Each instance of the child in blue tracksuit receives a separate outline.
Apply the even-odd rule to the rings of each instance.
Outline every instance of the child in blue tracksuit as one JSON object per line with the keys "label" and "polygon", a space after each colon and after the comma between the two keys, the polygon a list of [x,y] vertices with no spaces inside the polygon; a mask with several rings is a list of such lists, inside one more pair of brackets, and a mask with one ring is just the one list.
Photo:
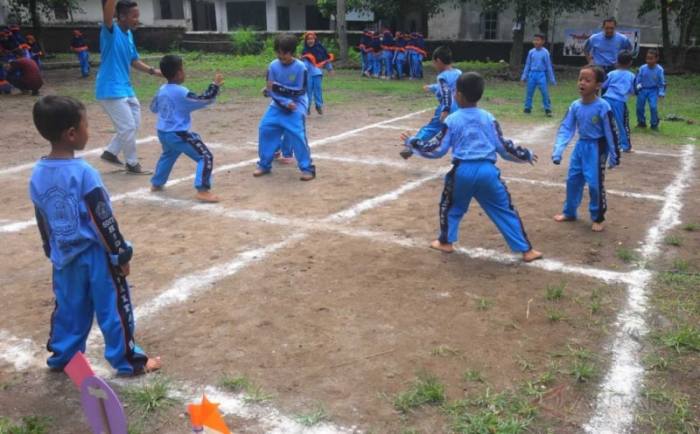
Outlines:
{"label": "child in blue tracksuit", "polygon": [[371,76],[371,72],[372,68],[370,60],[371,45],[373,32],[369,30],[365,30],[362,35],[358,47],[361,57],[362,68],[361,73],[362,77],[367,77]]}
{"label": "child in blue tracksuit", "polygon": [[179,56],[167,55],[160,60],[160,70],[169,83],[161,86],[151,103],[150,108],[152,112],[158,115],[157,126],[158,137],[161,143],[163,151],[156,165],[155,171],[151,181],[151,190],[155,192],[162,191],[174,165],[181,154],[185,154],[197,163],[194,186],[197,191],[195,198],[201,202],[214,203],[218,202],[219,198],[210,191],[212,186],[213,156],[198,134],[191,131],[191,112],[205,107],[214,102],[223,82],[222,74],[217,74],[213,82],[203,94],[198,96],[182,85],[185,79],[185,74],[182,60]]}
{"label": "child in blue tracksuit", "polygon": [[78,59],[80,64],[81,76],[84,78],[88,76],[90,71],[89,56],[89,50],[84,37],[80,31],[76,29],[77,30],[73,30],[73,36],[71,40],[70,46],[71,50],[75,53]]}
{"label": "child in blue tracksuit", "polygon": [[312,102],[314,103],[316,110],[319,115],[323,115],[323,94],[322,85],[324,70],[332,74],[333,68],[332,63],[334,59],[333,54],[329,54],[325,48],[318,39],[314,32],[307,32],[304,36],[304,45],[301,56],[308,73],[308,105],[307,114],[310,114],[310,107]]}
{"label": "child in blue tracksuit", "polygon": [[40,69],[42,69],[42,64],[41,59],[44,55],[43,49],[41,45],[37,40],[32,34],[27,34],[26,38],[27,44],[29,47],[29,51],[31,59],[35,62]]}
{"label": "child in blue tracksuit", "polygon": [[436,83],[431,85],[424,86],[424,90],[432,92],[436,97],[438,101],[438,105],[430,122],[419,130],[415,136],[411,136],[407,133],[401,134],[407,147],[399,153],[405,159],[409,158],[412,154],[412,150],[408,143],[417,140],[423,142],[428,141],[437,135],[441,134],[444,128],[444,122],[448,115],[456,111],[458,107],[455,101],[457,81],[462,73],[460,70],[452,67],[452,52],[447,46],[441,46],[436,49],[433,54],[433,64],[438,73]]}
{"label": "child in blue tracksuit", "polygon": [[571,104],[560,126],[552,156],[553,164],[560,164],[563,152],[578,130],[579,139],[571,156],[568,173],[565,202],[562,213],[555,215],[554,220],[558,222],[572,221],[577,219],[577,211],[582,199],[584,184],[588,184],[590,199],[589,208],[593,231],[602,232],[607,204],[604,182],[606,160],[611,169],[619,164],[620,154],[617,130],[612,110],[608,102],[596,96],[606,78],[603,68],[595,66],[586,66],[579,71],[578,86],[581,98]]}
{"label": "child in blue tracksuit", "polygon": [[380,78],[382,73],[383,56],[382,41],[381,37],[377,32],[373,32],[370,45],[369,60],[371,67],[370,73],[371,77],[376,78]]}
{"label": "child in blue tracksuit", "polygon": [[276,151],[282,148],[283,142],[292,148],[302,175],[300,179],[308,182],[316,177],[316,169],[312,162],[310,151],[307,140],[305,126],[306,115],[309,102],[307,96],[307,70],[303,63],[294,57],[298,40],[292,35],[284,34],[276,37],[274,44],[274,48],[278,58],[270,63],[267,73],[267,84],[264,90],[264,95],[271,98],[271,102],[259,125],[259,160],[253,176],[258,177],[269,174]]}
{"label": "child in blue tracksuit", "polygon": [[422,34],[415,32],[411,34],[409,42],[407,46],[410,69],[410,77],[413,79],[423,79],[423,64],[422,66],[423,59],[427,57],[427,54],[425,50],[425,43]]}
{"label": "child in blue tracksuit", "polygon": [[621,147],[624,152],[631,152],[631,145],[629,119],[629,112],[626,104],[629,96],[635,93],[635,85],[634,87],[635,75],[629,69],[632,63],[633,59],[631,52],[627,51],[623,51],[618,55],[617,68],[609,73],[602,87],[604,92],[603,97],[610,105],[616,122]]}
{"label": "child in blue tracksuit", "polygon": [[651,119],[651,129],[658,130],[659,123],[658,110],[658,99],[662,99],[665,97],[666,85],[663,66],[657,64],[658,60],[658,51],[654,49],[649,49],[646,55],[646,64],[641,67],[637,73],[635,81],[637,96],[636,111],[638,123],[638,127],[646,128],[646,122],[645,111],[647,100],[649,104]]}
{"label": "child in blue tracksuit", "polygon": [[438,239],[432,242],[431,247],[447,253],[455,251],[453,245],[458,239],[459,225],[469,206],[471,199],[475,198],[500,231],[513,251],[522,253],[524,262],[530,262],[541,258],[542,254],[532,248],[525,232],[523,224],[512,202],[506,186],[500,178],[500,172],[495,165],[497,154],[508,161],[533,163],[538,159],[530,150],[514,145],[512,141],[504,139],[499,124],[490,113],[477,107],[484,90],[484,80],[478,73],[470,72],[461,75],[458,80],[456,98],[459,109],[447,117],[442,127],[442,133],[426,142],[413,138],[408,144],[420,155],[427,158],[440,158],[452,149],[453,166],[445,178],[445,184],[440,204],[440,233]]}
{"label": "child in blue tracksuit", "polygon": [[524,104],[524,113],[529,114],[532,110],[534,91],[538,88],[541,93],[544,110],[547,117],[551,117],[552,113],[551,106],[551,102],[548,90],[548,82],[555,86],[556,84],[552,64],[549,52],[544,46],[545,38],[540,34],[535,34],[533,41],[534,48],[529,51],[524,69],[521,76],[521,81],[527,81],[527,85],[526,96]]}
{"label": "child in blue tracksuit", "polygon": [[396,46],[395,54],[394,59],[394,64],[398,80],[399,79],[403,79],[404,73],[406,72],[407,58],[407,53],[406,49],[408,42],[407,35],[405,35],[400,32],[396,32],[395,36]]}
{"label": "child in blue tracksuit", "polygon": [[105,357],[120,376],[132,376],[159,369],[160,358],[148,358],[134,340],[134,314],[126,278],[133,253],[132,245],[123,238],[113,213],[109,196],[97,171],[81,158],[75,158],[75,150],[83,150],[88,140],[87,119],[84,105],[71,97],[48,96],[41,99],[34,105],[33,114],[34,122],[39,133],[51,143],[51,152],[36,163],[30,181],[30,194],[45,254],[52,261],[55,304],[47,348],[52,354],[46,362],[52,370],[61,371],[78,351],[83,352],[95,315],[105,340]]}
{"label": "child in blue tracksuit", "polygon": [[392,34],[390,30],[385,30],[381,39],[382,57],[383,70],[382,73],[382,78],[386,80],[394,78],[394,57],[396,49],[396,43]]}

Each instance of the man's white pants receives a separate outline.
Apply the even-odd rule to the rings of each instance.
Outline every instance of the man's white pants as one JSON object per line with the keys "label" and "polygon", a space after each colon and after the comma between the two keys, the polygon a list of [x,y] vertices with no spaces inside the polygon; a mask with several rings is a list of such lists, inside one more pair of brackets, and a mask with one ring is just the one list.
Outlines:
{"label": "man's white pants", "polygon": [[107,147],[107,151],[118,156],[123,149],[126,163],[133,165],[137,164],[138,160],[136,150],[136,137],[140,124],[140,117],[141,113],[140,104],[136,97],[127,97],[129,98],[105,99],[99,101],[102,106],[112,121],[116,131],[115,135],[110,143]]}

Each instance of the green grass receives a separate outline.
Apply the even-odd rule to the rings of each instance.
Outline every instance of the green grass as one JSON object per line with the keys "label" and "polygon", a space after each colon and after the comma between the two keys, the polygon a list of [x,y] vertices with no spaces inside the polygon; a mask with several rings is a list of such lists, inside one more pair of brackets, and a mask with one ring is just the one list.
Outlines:
{"label": "green grass", "polygon": [[449,403],[444,408],[444,412],[451,417],[451,429],[457,433],[474,434],[507,433],[512,434],[527,432],[538,410],[529,401],[529,397],[509,391],[494,394],[489,387],[483,393],[469,397],[465,399]]}
{"label": "green grass", "polygon": [[49,434],[49,429],[51,422],[49,418],[41,416],[28,416],[22,417],[20,422],[18,423],[13,422],[8,418],[0,416],[0,434]]}
{"label": "green grass", "polygon": [[462,377],[465,381],[474,382],[484,383],[485,381],[482,375],[478,370],[471,369],[464,372],[464,373]]}
{"label": "green grass", "polygon": [[169,396],[171,386],[168,380],[164,377],[160,375],[156,375],[143,384],[126,388],[123,392],[124,402],[130,411],[145,418],[157,413],[174,405],[177,401]]}
{"label": "green grass", "polygon": [[644,408],[638,412],[638,419],[644,424],[649,425],[654,433],[696,433],[700,431],[700,422],[694,416],[691,409],[691,402],[688,396],[682,393],[664,388],[646,387],[643,392],[643,400],[642,405]]}
{"label": "green grass", "polygon": [[545,294],[545,299],[549,301],[556,301],[560,300],[563,296],[566,285],[563,281],[562,283],[549,285],[546,287]]}
{"label": "green grass", "polygon": [[564,320],[564,315],[559,309],[553,308],[547,308],[546,311],[546,316],[549,321],[553,323],[560,322],[563,318]]}
{"label": "green grass", "polygon": [[689,325],[683,325],[683,326],[675,328],[662,334],[660,338],[664,345],[675,350],[678,353],[687,351],[700,352],[700,328]]}
{"label": "green grass", "polygon": [[484,311],[488,310],[492,306],[492,302],[486,298],[481,297],[476,300],[476,310],[480,311]]}
{"label": "green grass", "polygon": [[571,366],[569,373],[574,379],[576,381],[580,383],[585,383],[594,378],[597,373],[597,369],[595,365],[591,362],[584,360],[575,360]]}
{"label": "green grass", "polygon": [[682,240],[679,236],[673,235],[669,235],[664,239],[664,243],[667,245],[678,247],[682,245]]}
{"label": "green grass", "polygon": [[219,382],[220,386],[225,389],[232,392],[240,392],[245,391],[249,388],[251,384],[250,380],[246,377],[242,375],[238,375],[230,376],[228,375],[223,377]]}
{"label": "green grass", "polygon": [[619,247],[616,251],[616,257],[626,263],[630,263],[636,261],[639,257],[637,253],[632,250],[625,247]]}
{"label": "green grass", "polygon": [[265,392],[261,386],[255,383],[243,375],[226,375],[220,379],[219,384],[222,388],[232,392],[243,393],[245,394],[243,398],[246,403],[253,403],[258,404],[272,400],[275,395]]}
{"label": "green grass", "polygon": [[445,391],[444,385],[440,382],[438,378],[431,374],[427,373],[420,373],[407,390],[398,394],[395,398],[393,402],[394,407],[400,412],[404,414],[424,405],[435,405],[442,404],[445,400]]}
{"label": "green grass", "polygon": [[683,230],[687,231],[688,232],[692,232],[700,230],[700,224],[692,223],[688,223],[683,226]]}
{"label": "green grass", "polygon": [[311,427],[320,423],[321,422],[328,420],[329,416],[323,405],[317,404],[314,408],[309,411],[298,414],[293,418],[302,425],[307,427]]}
{"label": "green grass", "polygon": [[452,348],[448,345],[443,344],[438,346],[431,350],[431,355],[434,356],[441,357],[456,356],[460,355],[460,351],[456,350]]}

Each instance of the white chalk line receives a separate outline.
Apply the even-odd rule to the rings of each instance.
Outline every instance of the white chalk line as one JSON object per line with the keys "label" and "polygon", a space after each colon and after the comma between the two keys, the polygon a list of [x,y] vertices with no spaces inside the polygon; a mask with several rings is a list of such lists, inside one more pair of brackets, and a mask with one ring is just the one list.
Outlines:
{"label": "white chalk line", "polygon": [[[33,168],[36,162],[30,162],[4,168],[0,169],[0,176],[3,176],[16,173],[23,171],[28,170]],[[104,146],[87,151],[75,153],[77,157],[82,157],[82,158],[98,154],[105,150]],[[136,140],[137,145],[153,142],[159,139],[155,136],[148,136],[141,139]]]}
{"label": "white chalk line", "polygon": [[415,130],[416,128],[415,127],[411,127],[396,125],[382,125],[377,127],[377,128],[384,129],[407,131]]}
{"label": "white chalk line", "polygon": [[677,158],[681,158],[683,155],[683,153],[673,153],[667,152],[649,151],[641,150],[634,149],[633,154],[647,155],[654,156],[668,157]]}
{"label": "white chalk line", "polygon": [[[639,395],[645,372],[641,361],[642,347],[641,339],[648,331],[646,316],[648,308],[648,286],[652,279],[652,273],[639,273],[636,282],[629,284],[627,302],[616,318],[617,331],[612,346],[612,359],[611,366],[602,383],[596,399],[596,406],[594,414],[584,426],[586,432],[600,434],[620,434],[629,432],[633,427]],[[640,248],[641,258],[640,269],[647,265],[658,256],[662,239],[668,230],[680,223],[680,214],[683,204],[682,197],[693,175],[694,159],[694,147],[687,144],[681,155],[681,169],[675,179],[665,190],[666,199],[655,224],[648,230],[644,245]]]}
{"label": "white chalk line", "polygon": [[[331,136],[310,142],[309,146],[314,147],[322,146],[350,137],[367,130],[388,123],[409,118],[416,115],[423,113],[428,110],[422,110],[395,118],[368,125]],[[28,219],[23,221],[17,221],[7,224],[0,225],[0,234],[5,233],[12,233],[19,232],[36,225],[35,219]],[[254,158],[236,163],[215,167],[213,173],[240,168],[256,163],[258,159]],[[140,195],[149,188],[141,188],[132,191],[112,196],[111,201],[116,202],[134,195]],[[173,179],[168,181],[167,185],[170,186],[194,179],[194,175],[189,175],[184,177]],[[216,144],[223,147],[228,145],[220,144]]]}
{"label": "white chalk line", "polygon": [[[295,218],[284,217],[261,211],[229,208],[221,205],[198,205],[192,206],[192,202],[186,200],[169,198],[149,194],[135,198],[146,201],[157,202],[169,207],[207,213],[228,218],[252,222],[259,222],[311,231],[320,231],[331,232],[353,237],[369,239],[376,242],[390,243],[409,248],[427,248],[428,241],[398,236],[386,231],[378,231],[362,228],[352,228],[345,225],[337,224],[335,218],[327,217],[323,219]],[[610,283],[624,283],[629,284],[637,281],[642,271],[628,272],[620,272],[609,270],[568,264],[559,260],[546,258],[532,263],[523,263],[519,255],[513,254],[477,247],[459,247],[456,252],[471,258],[512,265],[516,264],[564,274],[576,274]]]}

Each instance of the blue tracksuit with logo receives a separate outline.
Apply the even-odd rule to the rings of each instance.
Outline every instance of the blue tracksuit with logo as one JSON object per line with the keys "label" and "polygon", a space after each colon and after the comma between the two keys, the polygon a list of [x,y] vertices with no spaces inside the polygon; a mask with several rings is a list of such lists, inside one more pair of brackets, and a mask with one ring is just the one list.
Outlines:
{"label": "blue tracksuit with logo", "polygon": [[105,357],[118,373],[126,375],[143,372],[147,357],[134,341],[134,318],[128,285],[120,267],[130,261],[133,251],[131,246],[123,237],[113,214],[109,196],[97,171],[82,159],[53,159],[43,158],[36,163],[30,180],[30,196],[35,208],[35,213],[45,252],[53,264],[53,285],[55,303],[47,349],[52,353],[47,362],[51,368],[63,368],[78,351],[84,352],[94,315],[105,339]]}
{"label": "blue tracksuit with logo", "polygon": [[567,112],[559,128],[551,160],[558,165],[561,161],[563,152],[578,130],[579,139],[571,156],[567,181],[566,198],[563,209],[563,213],[567,218],[577,218],[577,211],[582,199],[584,185],[588,184],[590,199],[589,208],[591,219],[599,223],[604,221],[607,208],[606,195],[604,186],[605,168],[608,160],[610,167],[618,166],[620,159],[619,143],[616,125],[610,105],[603,98],[598,98],[594,101],[587,104],[579,100],[572,103]]}
{"label": "blue tracksuit with logo", "polygon": [[198,96],[180,84],[168,83],[161,86],[158,92],[151,102],[150,108],[152,112],[158,114],[157,129],[158,136],[162,146],[162,153],[156,165],[155,173],[151,180],[152,185],[158,187],[165,185],[172,169],[179,156],[183,153],[196,162],[197,166],[194,187],[199,191],[206,191],[211,189],[211,182],[213,167],[213,155],[197,133],[191,132],[191,112],[205,107],[214,102],[220,87],[212,83],[204,93]]}
{"label": "blue tracksuit with logo", "polygon": [[440,120],[441,116],[443,112],[452,113],[459,109],[456,100],[456,87],[457,81],[462,73],[459,69],[451,68],[440,73],[437,77],[437,82],[429,87],[435,95],[438,101],[438,105],[429,123],[421,128],[415,136],[411,137],[408,141],[415,139],[422,141],[427,141],[431,139],[442,130],[444,125]]}
{"label": "blue tracksuit with logo", "polygon": [[528,110],[532,110],[534,92],[538,87],[542,95],[543,106],[546,111],[551,111],[551,102],[548,90],[548,82],[554,85],[556,84],[553,69],[549,52],[545,47],[531,49],[528,54],[526,62],[521,78],[522,81],[527,80],[527,88],[524,108]]}
{"label": "blue tracksuit with logo", "polygon": [[[259,125],[259,158],[258,167],[266,171],[270,171],[275,152],[281,148],[284,143],[292,148],[301,172],[315,173],[315,167],[312,162],[310,150],[307,140],[305,126],[306,114],[308,109],[307,86],[308,74],[305,65],[295,58],[291,63],[286,65],[278,60],[271,61],[267,73],[267,87],[265,93],[272,100]],[[294,103],[295,109],[289,109],[290,103]]]}
{"label": "blue tracksuit with logo", "polygon": [[440,204],[440,230],[439,239],[441,243],[454,243],[458,238],[459,225],[468,208],[472,198],[475,198],[502,234],[511,249],[516,252],[526,252],[532,249],[520,218],[513,204],[505,184],[500,177],[500,172],[495,163],[498,155],[507,160],[517,162],[532,162],[534,154],[527,149],[517,146],[503,137],[499,124],[490,112],[477,108],[462,108],[448,116],[439,134],[428,141],[413,140],[408,143],[415,152],[426,158],[440,158],[452,149],[453,166],[445,178],[445,184]]}
{"label": "blue tracksuit with logo", "polygon": [[626,103],[630,95],[635,93],[634,85],[635,75],[628,70],[622,69],[618,69],[609,73],[602,87],[605,92],[603,97],[610,105],[614,115],[619,135],[620,144],[623,151],[627,152],[631,150],[630,130],[629,121],[629,112]]}
{"label": "blue tracksuit with logo", "polygon": [[613,70],[617,61],[618,56],[621,51],[632,51],[633,47],[629,39],[624,35],[616,31],[611,37],[607,37],[604,32],[598,32],[587,39],[584,45],[584,52],[588,55],[592,55],[593,64],[602,67],[606,73]]}
{"label": "blue tracksuit with logo", "polygon": [[635,80],[635,86],[637,93],[636,111],[638,123],[644,125],[646,124],[645,111],[647,100],[649,104],[651,119],[651,127],[655,128],[659,126],[658,109],[658,97],[665,97],[666,85],[663,66],[657,64],[654,68],[649,68],[648,65],[642,65],[637,73]]}

